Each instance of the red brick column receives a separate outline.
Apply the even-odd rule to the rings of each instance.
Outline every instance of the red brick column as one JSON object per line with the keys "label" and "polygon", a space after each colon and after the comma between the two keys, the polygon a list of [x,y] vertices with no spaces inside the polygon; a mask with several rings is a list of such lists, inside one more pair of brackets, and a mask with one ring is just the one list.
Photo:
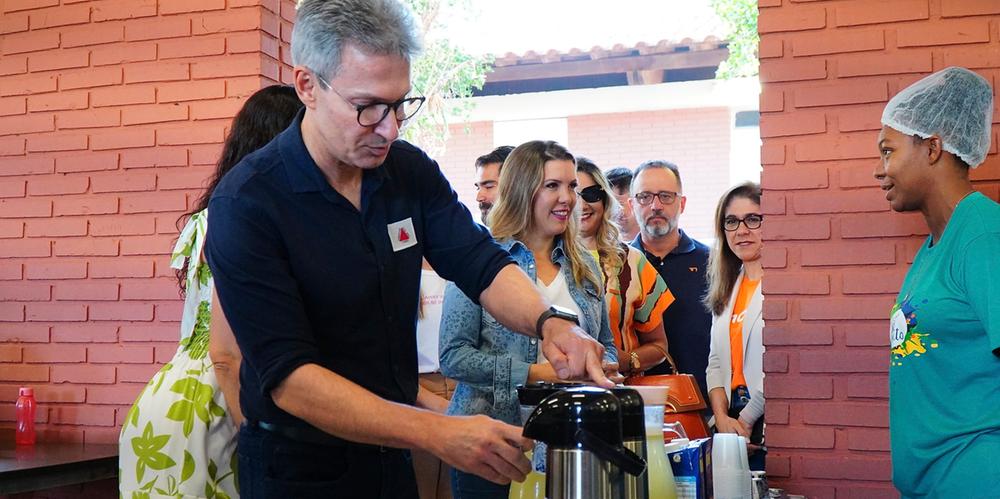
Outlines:
{"label": "red brick column", "polygon": [[114,443],[128,407],[154,372],[174,355],[177,345],[181,303],[169,256],[177,232],[176,219],[193,205],[216,161],[230,121],[249,94],[288,75],[287,45],[295,9],[292,0],[62,0],[0,0],[0,427],[12,427],[18,385],[35,386],[42,439]]}
{"label": "red brick column", "polygon": [[[872,176],[878,155],[876,144],[881,111],[891,95],[927,74],[950,65],[969,66],[995,84],[1000,64],[1000,3],[984,0],[912,0],[866,1],[760,0],[761,118],[766,249],[765,358],[769,454],[768,469],[770,479],[792,492],[815,498],[865,498],[898,497],[890,482],[888,411],[888,313],[904,274],[928,231],[919,215],[892,213]],[[972,173],[976,188],[996,200],[1000,195],[1000,166],[994,148],[986,163]]]}

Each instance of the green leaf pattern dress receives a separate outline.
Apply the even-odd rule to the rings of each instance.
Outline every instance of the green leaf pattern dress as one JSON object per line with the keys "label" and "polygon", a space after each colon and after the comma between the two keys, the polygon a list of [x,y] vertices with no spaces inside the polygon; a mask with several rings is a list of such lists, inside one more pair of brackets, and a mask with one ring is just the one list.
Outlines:
{"label": "green leaf pattern dress", "polygon": [[119,439],[119,491],[123,499],[190,498],[219,499],[238,498],[236,442],[237,429],[229,418],[223,394],[218,384],[208,352],[209,330],[213,282],[208,266],[201,257],[207,226],[207,210],[192,216],[180,234],[172,255],[171,267],[180,269],[187,260],[186,295],[181,325],[181,340],[176,354],[147,384],[126,416]]}

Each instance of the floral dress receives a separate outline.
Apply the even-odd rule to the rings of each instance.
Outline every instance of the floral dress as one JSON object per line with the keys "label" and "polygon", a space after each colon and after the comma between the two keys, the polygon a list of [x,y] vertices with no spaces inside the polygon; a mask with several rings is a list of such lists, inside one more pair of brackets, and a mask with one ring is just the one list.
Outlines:
{"label": "floral dress", "polygon": [[192,216],[180,235],[172,254],[171,267],[180,269],[187,260],[186,295],[181,325],[181,339],[176,354],[147,384],[126,416],[119,442],[119,495],[124,499],[149,498],[238,498],[236,442],[237,430],[227,412],[227,407],[208,355],[209,329],[213,283],[209,268],[201,257],[207,226],[207,210]]}

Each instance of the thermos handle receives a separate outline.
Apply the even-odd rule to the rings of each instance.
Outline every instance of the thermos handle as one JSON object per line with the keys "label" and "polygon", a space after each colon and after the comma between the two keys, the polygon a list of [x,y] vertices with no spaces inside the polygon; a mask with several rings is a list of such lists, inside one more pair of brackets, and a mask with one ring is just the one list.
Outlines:
{"label": "thermos handle", "polygon": [[584,429],[578,429],[575,435],[575,439],[582,444],[585,449],[595,453],[601,459],[610,462],[622,470],[634,476],[640,476],[646,469],[646,461],[630,450],[622,446],[614,446],[606,442]]}

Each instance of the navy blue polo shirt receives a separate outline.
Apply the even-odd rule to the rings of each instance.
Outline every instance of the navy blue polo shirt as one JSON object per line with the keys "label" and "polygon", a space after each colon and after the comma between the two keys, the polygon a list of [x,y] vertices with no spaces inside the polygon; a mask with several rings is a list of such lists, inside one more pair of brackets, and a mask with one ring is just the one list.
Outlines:
{"label": "navy blue polo shirt", "polygon": [[262,149],[244,158],[217,186],[210,201],[206,253],[223,310],[243,354],[240,401],[248,419],[288,425],[304,424],[275,405],[269,394],[297,367],[315,362],[390,401],[414,404],[418,387],[416,325],[421,258],[425,256],[438,273],[476,300],[503,266],[514,263],[461,203],[434,161],[416,147],[397,140],[382,166],[363,172],[360,211],[329,185],[303,143],[300,113],[290,127]]}
{"label": "navy blue polo shirt", "polygon": [[[707,402],[706,375],[711,339],[712,315],[702,302],[702,298],[707,294],[708,282],[706,273],[709,250],[707,246],[687,236],[683,230],[679,230],[680,237],[677,247],[661,259],[643,248],[640,233],[631,243],[633,247],[642,250],[647,259],[653,264],[675,297],[675,302],[663,312],[663,322],[667,337],[669,352],[677,364],[679,372],[695,376]],[[649,370],[647,374],[669,374],[669,363],[664,363]]]}

